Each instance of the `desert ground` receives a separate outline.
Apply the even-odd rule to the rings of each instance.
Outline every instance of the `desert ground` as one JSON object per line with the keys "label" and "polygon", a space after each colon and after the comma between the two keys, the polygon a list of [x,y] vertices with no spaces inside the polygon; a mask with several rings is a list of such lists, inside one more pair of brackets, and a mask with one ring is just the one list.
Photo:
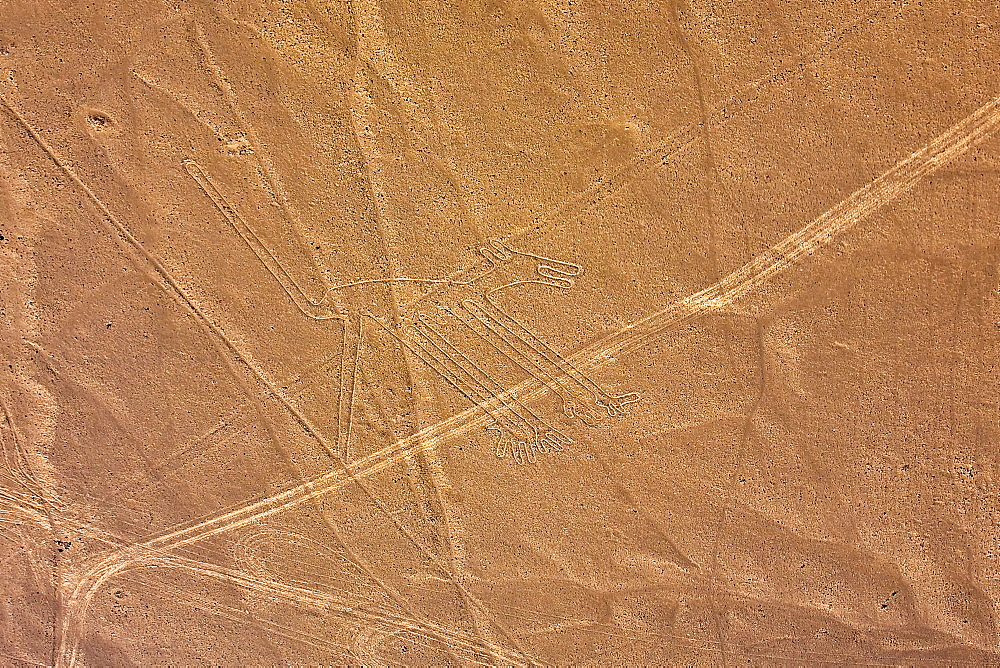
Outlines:
{"label": "desert ground", "polygon": [[998,665],[1000,433],[1000,8],[995,0],[135,0],[0,0],[0,666],[397,665]]}

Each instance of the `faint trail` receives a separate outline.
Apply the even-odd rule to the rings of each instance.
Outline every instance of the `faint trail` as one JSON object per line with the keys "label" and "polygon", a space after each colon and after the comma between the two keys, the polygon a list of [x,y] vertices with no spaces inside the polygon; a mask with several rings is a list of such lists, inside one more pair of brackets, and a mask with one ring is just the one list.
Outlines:
{"label": "faint trail", "polygon": [[[23,500],[29,506],[43,513],[45,508],[53,504],[53,500],[48,498],[42,485],[32,470],[27,451],[22,443],[5,400],[0,399],[0,459],[0,481],[5,480],[11,484],[9,489],[0,488],[0,495],[15,497]],[[13,490],[18,487],[20,491]]]}
{"label": "faint trail", "polygon": [[261,594],[280,601],[327,611],[370,623],[383,624],[416,636],[431,639],[447,647],[473,653],[477,651],[488,650],[493,653],[505,664],[522,665],[524,658],[512,655],[504,648],[466,633],[458,632],[438,624],[389,612],[377,612],[363,608],[372,602],[360,595],[340,595],[256,577],[241,571],[181,557],[167,557],[152,561],[149,566],[176,568],[223,581]]}
{"label": "faint trail", "polygon": [[[395,101],[411,119],[419,119],[419,91],[411,89],[388,37],[383,20],[381,3],[377,0],[349,0],[347,6],[352,25],[350,31],[354,39],[354,71],[349,108],[354,139],[362,164],[364,188],[368,196],[380,253],[386,264],[389,279],[402,276],[399,260],[392,249],[399,246],[402,236],[391,212],[384,209],[384,203],[390,199],[385,182],[375,165],[384,157],[376,139],[380,111],[373,82],[379,78],[397,93]],[[430,449],[416,448],[404,451],[400,462],[410,474],[406,478],[410,491],[417,503],[421,518],[430,529],[435,543],[434,552],[442,562],[440,566],[458,595],[460,611],[471,623],[476,634],[484,643],[483,615],[505,636],[510,637],[499,621],[482,606],[461,583],[462,565],[456,558],[456,541],[452,525],[458,519],[447,511],[440,487],[448,482]],[[404,346],[400,351],[403,364],[398,370],[409,387],[417,387],[421,381]],[[400,323],[403,310],[398,292],[399,283],[391,282],[387,285],[391,308],[389,315],[393,324]],[[503,662],[502,655],[492,652],[493,660]],[[432,282],[439,285],[455,282],[447,279]],[[410,398],[407,408],[414,409],[416,404]],[[410,436],[419,444],[419,432]],[[397,95],[401,88],[408,93]]]}
{"label": "faint trail", "polygon": [[[371,590],[382,593],[419,625],[429,621],[426,617],[422,622],[422,616],[413,605],[412,599],[405,596],[389,583],[378,577],[374,569],[355,553],[339,533],[334,524],[329,524],[337,541],[340,545],[347,562],[357,569],[360,575],[359,581],[368,585]],[[297,533],[274,529],[270,530],[266,529],[247,534],[252,540],[266,543],[272,546],[283,541],[299,544],[305,549],[314,551],[315,554],[325,555],[330,559],[337,560],[339,556],[336,551],[324,544]],[[370,606],[376,602],[370,592],[356,593],[341,589],[342,598],[353,597]],[[301,581],[308,590],[313,590],[324,577],[330,578],[330,572],[323,575],[312,574],[309,580]],[[218,568],[213,564],[207,564],[200,560],[190,562],[212,568]],[[238,560],[237,567],[246,572]],[[455,661],[462,662],[458,656],[452,656]],[[286,582],[282,583],[295,587],[293,582]],[[430,626],[445,628],[430,622]],[[239,543],[247,547],[245,539]],[[259,568],[260,562],[254,564]]]}
{"label": "faint trail", "polygon": [[[286,220],[291,223],[292,232],[299,247],[306,249],[311,247],[301,239],[301,222],[290,205],[286,189],[280,178],[271,155],[269,146],[264,142],[241,104],[235,91],[216,55],[199,21],[192,17],[196,40],[204,56],[207,67],[237,120],[238,125],[252,143],[254,158],[258,166],[259,173],[273,202],[278,204]],[[309,258],[312,274],[316,274],[315,260],[310,254]]]}
{"label": "faint trail", "polygon": [[[712,138],[713,114],[707,100],[706,77],[701,64],[700,48],[695,46],[686,36],[687,22],[681,19],[681,0],[670,0],[666,3],[668,13],[671,17],[670,28],[676,42],[684,53],[690,65],[697,94],[700,133],[698,137],[703,145],[702,160],[702,167],[705,180],[704,201],[706,209],[705,218],[708,224],[708,240],[706,252],[712,271],[712,278],[718,278],[721,273],[718,260],[718,236],[715,199],[718,186],[718,175]],[[722,659],[726,659],[724,651]]]}
{"label": "faint trail", "polygon": [[[680,45],[690,64],[697,93],[699,117],[702,131],[700,137],[702,145],[702,168],[704,176],[704,200],[706,211],[704,218],[707,222],[708,232],[706,255],[713,279],[719,278],[721,274],[719,259],[719,236],[716,201],[719,179],[712,136],[713,123],[712,113],[706,98],[705,76],[702,70],[700,45],[695,46],[696,40],[690,42],[685,34],[689,22],[681,20],[681,5],[683,0],[669,0],[667,4],[672,20],[670,24],[676,42]],[[719,660],[722,665],[730,665],[723,625],[717,607],[712,604],[712,615],[719,644]],[[632,498],[623,484],[614,477],[603,457],[599,457],[607,477],[634,506]],[[745,224],[740,226],[743,245],[747,250],[747,234]],[[684,556],[672,542],[667,540],[673,551]],[[655,522],[647,515],[646,519],[655,527]],[[730,340],[727,335],[726,347],[731,346]],[[685,556],[688,566],[693,564]]]}
{"label": "faint trail", "polygon": [[223,604],[217,600],[185,590],[181,586],[152,577],[142,577],[143,572],[130,575],[130,581],[143,585],[162,594],[168,593],[179,601],[202,606],[201,611],[237,622],[242,625],[256,627],[274,636],[279,636],[300,644],[309,646],[322,651],[340,650],[353,657],[352,647],[331,639],[311,634],[271,620],[255,616],[246,610]]}
{"label": "faint trail", "polygon": [[760,286],[776,274],[794,265],[797,260],[818,250],[832,241],[835,237],[909,191],[925,177],[994,134],[1000,124],[1000,96],[984,105],[940,135],[929,144],[912,154],[795,233],[761,254],[755,259],[713,285],[627,327],[602,340],[601,345],[588,356],[585,366],[600,366],[617,352],[637,348],[645,340],[666,328],[706,311],[729,306],[742,296]]}
{"label": "faint trail", "polygon": [[11,665],[15,666],[18,665],[23,665],[38,666],[44,668],[49,664],[35,662],[35,660],[17,656],[0,651],[0,657],[11,660]]}
{"label": "faint trail", "polygon": [[[613,194],[628,183],[657,166],[667,164],[669,160],[688,147],[702,140],[709,132],[708,124],[717,124],[727,119],[730,105],[740,104],[748,94],[768,84],[786,79],[794,70],[793,63],[805,63],[837,48],[850,33],[873,21],[885,9],[894,4],[892,0],[878,0],[870,11],[857,20],[831,28],[815,47],[794,55],[772,71],[747,83],[728,98],[715,110],[702,109],[705,116],[702,122],[687,125],[642,151],[619,167],[597,178],[589,187],[557,204],[528,223],[504,237],[505,242],[533,240],[560,228],[569,216],[583,211]],[[423,294],[403,304],[404,308],[410,308],[438,291],[438,287],[431,287]],[[455,281],[468,273],[473,268],[466,265],[445,278]]]}
{"label": "faint trail", "polygon": [[[124,225],[27,120],[1,93],[0,104],[77,187],[81,189],[103,215],[103,220],[115,233],[121,243],[132,248],[155,272],[150,278],[166,292],[172,295],[195,314],[207,330],[216,335],[224,347],[241,361],[252,375],[266,388],[269,394],[285,407],[308,436],[316,440],[332,458],[345,468],[337,469],[347,474],[347,481],[358,485],[372,501],[395,525],[408,540],[447,572],[440,558],[413,536],[359,478],[353,477],[354,466],[349,467],[342,461],[326,439],[314,429],[306,417],[279,392],[266,376],[226,333],[211,320],[189,293],[171,275],[164,265],[144,248]],[[57,664],[67,657],[70,664],[75,663],[78,652],[79,635],[70,642],[66,636],[59,634],[59,648]],[[117,568],[106,569],[107,562],[103,562],[91,572],[102,571],[97,584],[121,569]],[[463,590],[463,595],[478,609],[482,610],[482,605],[459,583],[455,585]],[[59,629],[72,627],[74,623],[72,614],[67,609]],[[400,457],[386,464],[391,465],[410,455],[404,451]],[[313,486],[311,480],[292,489]],[[71,653],[64,652],[67,642],[74,648]],[[127,558],[122,568],[127,568],[130,564]],[[93,593],[92,589],[88,589],[87,601]],[[414,435],[405,440],[412,443]],[[307,498],[315,498],[320,494],[313,494]],[[496,626],[503,633],[502,627]]]}
{"label": "faint trail", "polygon": [[309,297],[287,269],[279,262],[273,253],[233,206],[229,204],[210,178],[196,162],[190,159],[182,161],[184,168],[201,189],[211,200],[223,216],[233,227],[303,315],[315,320],[341,319],[336,307],[326,303],[327,292],[318,298]]}
{"label": "faint trail", "polygon": [[[993,99],[837,205],[738,270],[718,282],[592,344],[567,359],[579,369],[596,369],[611,362],[616,354],[638,348],[655,335],[709,311],[725,307],[766,282],[771,277],[830,243],[833,239],[909,191],[924,178],[994,134],[1000,126],[1000,97]],[[61,636],[59,665],[72,665],[78,658],[80,636],[77,631],[94,591],[108,578],[138,564],[152,556],[232,530],[282,512],[339,489],[353,481],[379,473],[415,451],[431,451],[448,438],[490,424],[489,411],[498,408],[493,400],[469,409],[342,468],[328,472],[275,495],[233,509],[201,521],[160,534],[105,558],[83,575],[68,601]],[[545,391],[545,384],[529,378],[505,394],[527,401],[540,397]]]}

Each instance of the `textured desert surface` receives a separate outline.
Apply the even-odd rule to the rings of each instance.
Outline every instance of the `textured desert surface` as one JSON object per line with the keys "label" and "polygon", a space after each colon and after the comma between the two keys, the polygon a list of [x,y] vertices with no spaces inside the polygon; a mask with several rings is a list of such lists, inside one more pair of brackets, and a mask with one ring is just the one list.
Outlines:
{"label": "textured desert surface", "polygon": [[998,364],[1000,348],[1000,8],[994,0],[670,0],[623,2],[600,0],[0,0],[0,664],[12,666],[283,665],[998,665]]}

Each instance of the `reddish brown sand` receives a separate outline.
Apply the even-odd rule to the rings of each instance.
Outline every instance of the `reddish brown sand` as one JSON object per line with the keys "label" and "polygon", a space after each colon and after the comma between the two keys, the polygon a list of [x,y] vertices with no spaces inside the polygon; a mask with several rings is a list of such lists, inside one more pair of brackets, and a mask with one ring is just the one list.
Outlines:
{"label": "reddish brown sand", "polygon": [[358,664],[997,665],[1000,304],[1000,9],[995,0],[667,0],[623,3],[599,0],[0,0],[0,664],[76,666]]}

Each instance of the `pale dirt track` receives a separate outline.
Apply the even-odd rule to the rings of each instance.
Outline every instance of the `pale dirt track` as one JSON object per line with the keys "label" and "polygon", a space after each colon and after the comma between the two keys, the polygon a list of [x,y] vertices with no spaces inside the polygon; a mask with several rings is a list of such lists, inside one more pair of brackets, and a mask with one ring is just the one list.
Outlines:
{"label": "pale dirt track", "polygon": [[849,8],[770,3],[404,5],[308,0],[296,3],[13,4],[0,18],[0,254],[4,283],[0,335],[8,366],[1,388],[0,552],[7,567],[0,619],[4,659],[18,665],[381,663],[408,664],[987,664],[996,660],[996,355],[1000,332],[996,188],[1000,99],[992,74],[999,10],[989,3],[860,3]]}

